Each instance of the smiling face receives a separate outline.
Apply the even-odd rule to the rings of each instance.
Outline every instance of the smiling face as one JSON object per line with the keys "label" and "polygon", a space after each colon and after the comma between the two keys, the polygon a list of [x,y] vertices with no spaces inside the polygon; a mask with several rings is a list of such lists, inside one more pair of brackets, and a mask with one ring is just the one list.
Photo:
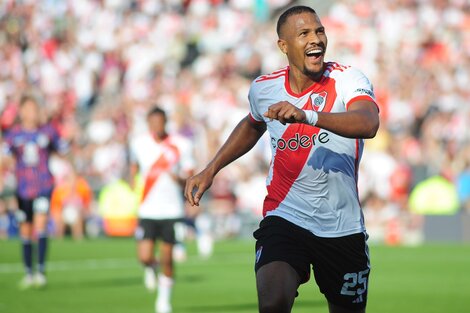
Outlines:
{"label": "smiling face", "polygon": [[324,57],[327,45],[327,38],[324,26],[322,25],[318,15],[310,12],[303,12],[298,14],[294,14],[288,17],[280,29],[279,36],[278,45],[282,52],[286,54],[289,62],[290,67],[294,75],[302,74],[313,80],[320,79],[324,69]]}

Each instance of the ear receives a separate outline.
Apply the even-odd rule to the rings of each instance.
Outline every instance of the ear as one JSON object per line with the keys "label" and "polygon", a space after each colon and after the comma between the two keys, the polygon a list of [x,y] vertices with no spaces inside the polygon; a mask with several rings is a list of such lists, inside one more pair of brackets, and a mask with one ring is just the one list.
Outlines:
{"label": "ear", "polygon": [[286,41],[282,39],[278,39],[277,43],[279,48],[280,49],[282,53],[287,55],[287,46]]}

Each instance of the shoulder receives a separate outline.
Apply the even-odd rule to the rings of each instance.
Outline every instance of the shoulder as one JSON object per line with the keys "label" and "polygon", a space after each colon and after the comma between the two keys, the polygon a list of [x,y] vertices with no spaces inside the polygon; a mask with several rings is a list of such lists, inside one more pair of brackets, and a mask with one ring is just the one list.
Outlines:
{"label": "shoulder", "polygon": [[325,71],[325,76],[329,76],[337,80],[360,80],[364,79],[368,81],[368,79],[364,73],[359,69],[353,66],[340,64],[336,62],[328,62]]}
{"label": "shoulder", "polygon": [[286,67],[279,69],[271,73],[263,75],[261,75],[254,80],[253,83],[254,84],[261,84],[264,82],[272,81],[275,80],[284,79],[286,76],[289,69],[287,65]]}
{"label": "shoulder", "polygon": [[337,84],[337,90],[346,94],[352,93],[371,96],[370,97],[374,98],[373,85],[364,73],[359,69],[353,66],[349,66],[341,65],[337,63],[331,62],[327,67],[326,71],[327,75],[335,80]]}
{"label": "shoulder", "polygon": [[178,134],[171,134],[169,140],[170,138],[170,142],[179,149],[187,149],[191,148],[192,144],[192,141],[188,139],[188,138]]}
{"label": "shoulder", "polygon": [[326,62],[325,73],[332,73],[334,72],[336,74],[343,73],[348,70],[352,68],[350,65],[347,65],[336,62],[333,62],[329,61],[331,62]]}
{"label": "shoulder", "polygon": [[5,130],[3,134],[3,136],[4,138],[11,137],[15,136],[21,133],[22,131],[21,126],[17,124],[15,125],[14,125],[8,129]]}
{"label": "shoulder", "polygon": [[149,133],[144,133],[135,136],[131,139],[129,145],[131,150],[135,151],[139,151],[141,149],[145,149],[145,147],[149,147],[151,145],[155,142]]}
{"label": "shoulder", "polygon": [[287,76],[288,71],[288,67],[285,67],[268,74],[262,75],[261,75],[252,81],[250,88],[250,93],[258,92],[264,89],[268,88],[268,89],[274,86],[279,84],[283,85]]}
{"label": "shoulder", "polygon": [[4,132],[2,135],[3,142],[8,146],[10,146],[14,145],[14,142],[20,140],[20,139],[22,136],[23,132],[20,126],[19,125],[15,125],[6,130]]}
{"label": "shoulder", "polygon": [[139,144],[157,143],[149,132],[146,132],[136,136],[134,140],[134,143]]}
{"label": "shoulder", "polygon": [[54,137],[59,136],[59,132],[56,127],[49,123],[48,123],[39,127],[38,132],[37,130],[38,135],[40,134],[44,134],[48,136],[49,137]]}

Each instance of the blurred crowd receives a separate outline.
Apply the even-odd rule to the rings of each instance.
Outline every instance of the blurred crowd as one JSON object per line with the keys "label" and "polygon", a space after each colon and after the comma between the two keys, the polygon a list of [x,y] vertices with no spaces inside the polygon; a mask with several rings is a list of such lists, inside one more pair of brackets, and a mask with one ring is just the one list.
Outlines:
{"label": "blurred crowd", "polygon": [[[277,48],[275,26],[279,13],[287,6],[304,2],[284,0],[66,0],[5,0],[0,2],[0,123],[2,132],[6,132],[15,121],[20,97],[24,91],[33,91],[40,99],[44,113],[70,144],[70,153],[66,158],[54,159],[51,167],[59,185],[78,175],[93,193],[87,197],[87,215],[99,215],[99,196],[102,189],[118,180],[128,180],[128,143],[145,129],[145,115],[150,106],[158,104],[168,112],[170,130],[190,138],[194,144],[197,163],[200,169],[208,162],[240,119],[249,112],[247,96],[250,83],[256,77],[287,65],[287,61]],[[315,8],[316,2],[329,39],[326,59],[358,67],[372,80],[381,112],[381,128],[376,138],[367,142],[360,173],[359,190],[371,239],[392,244],[419,242],[422,238],[422,218],[409,203],[410,195],[418,184],[438,175],[450,183],[458,194],[458,212],[470,212],[470,94],[470,0],[341,0],[319,5],[323,1],[308,1]],[[202,209],[211,219],[212,230],[217,237],[235,236],[250,229],[259,220],[265,191],[265,177],[270,158],[269,142],[264,137],[252,151],[221,172],[205,197]],[[4,168],[0,185],[3,195],[0,204],[0,236],[15,205],[8,192],[14,189],[15,180],[11,170]],[[202,213],[188,207],[188,218]]]}

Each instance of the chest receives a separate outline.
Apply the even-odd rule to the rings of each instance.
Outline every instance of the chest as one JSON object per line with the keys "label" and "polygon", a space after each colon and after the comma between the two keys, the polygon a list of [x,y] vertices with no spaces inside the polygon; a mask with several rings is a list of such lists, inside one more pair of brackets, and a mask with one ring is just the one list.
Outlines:
{"label": "chest", "polygon": [[28,133],[24,132],[24,133],[21,132],[16,134],[12,137],[11,144],[13,149],[18,153],[25,153],[33,149],[39,151],[43,151],[47,150],[51,143],[51,140],[47,133],[42,132]]}
{"label": "chest", "polygon": [[[316,86],[310,90],[300,95],[294,95],[286,91],[286,89],[281,86],[260,92],[257,103],[257,109],[261,115],[265,113],[271,105],[282,101],[286,101],[300,109],[307,110],[313,110],[319,112],[346,112],[345,105],[342,100],[341,95],[337,92],[335,84],[331,83]],[[265,122],[270,122],[266,118]]]}
{"label": "chest", "polygon": [[179,158],[179,152],[175,145],[168,143],[156,143],[153,139],[149,139],[139,145],[136,149],[139,166],[145,171],[152,167],[155,163],[160,162],[164,159],[166,164],[174,164],[178,162]]}

